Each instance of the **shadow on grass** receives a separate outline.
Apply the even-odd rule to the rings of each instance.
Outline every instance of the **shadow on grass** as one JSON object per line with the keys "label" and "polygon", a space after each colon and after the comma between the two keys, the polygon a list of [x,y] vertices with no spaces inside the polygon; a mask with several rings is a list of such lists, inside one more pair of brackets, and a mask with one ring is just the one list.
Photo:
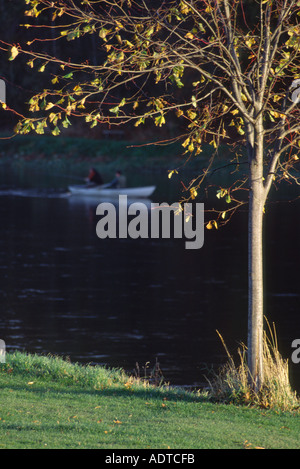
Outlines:
{"label": "shadow on grass", "polygon": [[170,401],[199,402],[206,402],[209,400],[206,396],[199,393],[186,391],[179,388],[174,389],[165,387],[160,387],[132,388],[116,386],[106,387],[102,389],[84,388],[79,386],[73,385],[62,384],[61,387],[50,382],[45,382],[42,384],[25,385],[10,383],[6,387],[13,391],[25,392],[31,394],[38,394],[43,395],[51,393],[58,395],[91,396],[119,397],[121,398],[136,397],[141,399],[145,399],[159,400],[166,399]]}

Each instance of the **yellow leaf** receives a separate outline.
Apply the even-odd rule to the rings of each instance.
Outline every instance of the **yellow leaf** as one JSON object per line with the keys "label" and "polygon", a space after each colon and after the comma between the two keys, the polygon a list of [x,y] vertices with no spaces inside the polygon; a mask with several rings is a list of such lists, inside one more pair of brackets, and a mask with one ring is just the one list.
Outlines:
{"label": "yellow leaf", "polygon": [[185,15],[189,13],[190,9],[189,8],[186,4],[182,2],[180,6],[181,8],[181,13]]}
{"label": "yellow leaf", "polygon": [[279,113],[276,111],[270,111],[270,113],[273,117],[278,118],[280,117],[280,113]]}
{"label": "yellow leaf", "polygon": [[182,145],[184,148],[189,145],[190,141],[190,137],[188,137],[182,144]]}
{"label": "yellow leaf", "polygon": [[245,40],[245,44],[246,44],[248,48],[251,48],[254,43],[255,45],[255,39],[252,37],[249,38]]}
{"label": "yellow leaf", "polygon": [[120,23],[117,19],[116,21],[116,25],[117,25],[115,29],[116,31],[120,31],[118,30],[123,29],[124,25],[123,27],[122,23]]}
{"label": "yellow leaf", "polygon": [[215,139],[214,139],[210,142],[210,146],[211,144],[216,150],[217,146]]}
{"label": "yellow leaf", "polygon": [[233,109],[235,110],[231,111],[231,114],[234,115],[238,114],[239,112],[239,110],[237,109]]}
{"label": "yellow leaf", "polygon": [[11,57],[8,59],[11,61],[15,59],[19,53],[18,48],[15,46],[14,45],[11,49]]}
{"label": "yellow leaf", "polygon": [[212,230],[214,226],[216,230],[217,228],[218,230],[218,225],[216,221],[217,220],[210,220],[206,226],[206,228],[210,230],[211,228]]}
{"label": "yellow leaf", "polygon": [[194,187],[190,189],[191,198],[194,199],[197,197],[197,191]]}
{"label": "yellow leaf", "polygon": [[189,152],[193,152],[194,150],[194,146],[193,141],[189,146],[188,148]]}
{"label": "yellow leaf", "polygon": [[43,73],[45,69],[46,64],[45,66],[45,64],[41,66],[38,71],[41,73]]}
{"label": "yellow leaf", "polygon": [[50,102],[49,102],[45,108],[45,110],[49,110],[54,107],[54,104]]}
{"label": "yellow leaf", "polygon": [[175,172],[176,175],[177,173],[178,175],[178,171],[176,170],[171,170],[170,172],[169,170],[168,178],[171,179],[171,178]]}
{"label": "yellow leaf", "polygon": [[194,37],[194,35],[193,34],[189,32],[189,34],[188,32],[185,36],[185,38],[189,39],[193,39]]}

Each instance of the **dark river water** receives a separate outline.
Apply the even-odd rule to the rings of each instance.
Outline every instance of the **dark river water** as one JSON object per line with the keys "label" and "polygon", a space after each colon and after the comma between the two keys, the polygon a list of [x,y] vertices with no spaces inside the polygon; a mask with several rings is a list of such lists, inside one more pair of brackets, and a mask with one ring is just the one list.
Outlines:
{"label": "dark river water", "polygon": [[[149,361],[151,366],[158,360],[166,380],[175,385],[201,385],[212,367],[217,367],[226,360],[225,352],[215,330],[219,331],[232,352],[247,338],[247,213],[238,213],[222,230],[206,230],[204,246],[198,250],[187,250],[183,240],[151,239],[98,239],[96,232],[98,199],[69,196],[66,191],[68,183],[73,181],[50,171],[40,172],[24,167],[21,171],[7,172],[4,167],[0,167],[0,299],[1,317],[0,338],[5,340],[8,352],[16,349],[29,352],[58,354],[74,361],[120,367],[131,373],[138,362],[141,369]],[[284,357],[290,360],[292,353],[291,342],[300,337],[299,290],[300,240],[299,200],[292,204],[287,201],[297,196],[297,191],[267,208],[265,232],[265,264],[266,314],[270,322],[275,322],[281,351]],[[134,174],[129,182],[141,185],[155,183],[158,188],[152,199],[157,202],[173,202],[168,177],[152,174],[142,175]],[[291,382],[300,392],[300,365],[290,363]]]}

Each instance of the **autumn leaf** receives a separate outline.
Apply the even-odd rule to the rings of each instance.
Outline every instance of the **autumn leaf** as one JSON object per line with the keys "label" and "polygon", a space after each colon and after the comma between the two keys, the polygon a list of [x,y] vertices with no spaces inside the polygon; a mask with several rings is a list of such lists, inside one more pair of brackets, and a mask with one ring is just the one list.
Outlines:
{"label": "autumn leaf", "polygon": [[163,114],[159,115],[159,116],[155,118],[155,125],[161,127],[164,123],[165,125],[166,120],[165,122],[165,118]]}
{"label": "autumn leaf", "polygon": [[19,53],[18,48],[15,46],[14,45],[11,49],[11,55],[9,59],[11,61],[12,61],[16,58]]}
{"label": "autumn leaf", "polygon": [[54,104],[50,102],[46,105],[45,110],[49,110],[54,107]]}
{"label": "autumn leaf", "polygon": [[195,187],[192,187],[190,190],[190,194],[192,199],[195,199],[197,196],[197,191]]}
{"label": "autumn leaf", "polygon": [[218,230],[218,225],[216,221],[217,220],[210,220],[206,226],[206,228],[210,230],[213,229],[214,226],[216,230],[217,228]]}
{"label": "autumn leaf", "polygon": [[169,170],[168,178],[171,179],[171,178],[175,172],[176,175],[177,173],[178,175],[178,171],[176,170],[171,170],[170,172]]}
{"label": "autumn leaf", "polygon": [[182,145],[184,148],[188,146],[190,142],[190,137],[188,137],[182,144]]}
{"label": "autumn leaf", "polygon": [[54,130],[53,129],[52,133],[54,136],[58,136],[60,133],[60,131],[58,127],[56,126]]}

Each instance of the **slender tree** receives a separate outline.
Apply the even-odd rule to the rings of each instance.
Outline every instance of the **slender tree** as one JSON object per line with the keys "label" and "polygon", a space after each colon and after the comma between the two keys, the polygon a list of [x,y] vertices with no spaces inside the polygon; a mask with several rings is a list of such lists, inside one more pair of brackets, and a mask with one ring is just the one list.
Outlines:
{"label": "slender tree", "polygon": [[[183,133],[178,134],[187,157],[200,154],[205,143],[210,144],[217,153],[220,143],[247,148],[248,172],[245,180],[238,179],[228,188],[219,188],[216,195],[227,202],[226,208],[215,212],[215,216],[207,222],[207,228],[217,228],[228,221],[240,204],[249,203],[249,263],[248,362],[254,386],[260,388],[264,381],[262,357],[263,337],[263,226],[264,208],[272,184],[287,179],[299,184],[293,167],[297,164],[300,142],[300,0],[172,0],[168,1],[142,0],[60,0],[56,2],[48,0],[25,0],[28,10],[24,13],[30,21],[25,27],[31,29],[33,37],[26,45],[2,43],[2,48],[10,49],[10,59],[14,60],[20,53],[28,56],[28,66],[43,72],[51,69],[51,85],[31,98],[29,105],[32,116],[22,118],[14,131],[23,134],[33,131],[43,134],[47,128],[55,135],[59,135],[61,126],[68,127],[74,117],[81,117],[93,127],[100,124],[117,125],[132,124],[139,127],[152,120],[159,129],[175,116],[182,122]],[[51,41],[60,42],[60,51],[64,51],[62,41],[75,43],[92,34],[94,60],[76,56],[76,47],[65,56],[52,56],[55,48],[45,47]],[[211,160],[205,171],[188,186],[185,200],[194,199],[211,166]],[[50,37],[38,38],[42,23]],[[246,188],[249,194],[246,199],[239,196]],[[169,178],[175,173],[175,169],[169,172]],[[35,22],[39,16],[39,29]]]}

